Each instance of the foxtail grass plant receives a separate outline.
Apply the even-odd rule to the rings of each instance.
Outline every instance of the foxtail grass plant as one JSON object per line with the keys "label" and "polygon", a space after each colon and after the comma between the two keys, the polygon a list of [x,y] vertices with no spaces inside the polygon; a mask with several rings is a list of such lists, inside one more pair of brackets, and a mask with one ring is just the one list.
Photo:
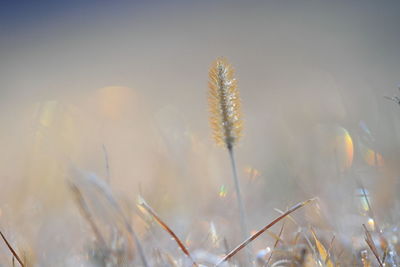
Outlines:
{"label": "foxtail grass plant", "polygon": [[215,60],[209,70],[209,89],[208,98],[210,114],[210,125],[213,131],[213,136],[217,144],[227,148],[230,158],[235,188],[240,215],[241,230],[243,239],[248,237],[244,204],[242,199],[240,186],[238,178],[236,163],[234,153],[234,147],[242,136],[243,123],[241,117],[241,109],[239,92],[237,86],[237,81],[234,77],[234,69],[225,58],[221,57]]}

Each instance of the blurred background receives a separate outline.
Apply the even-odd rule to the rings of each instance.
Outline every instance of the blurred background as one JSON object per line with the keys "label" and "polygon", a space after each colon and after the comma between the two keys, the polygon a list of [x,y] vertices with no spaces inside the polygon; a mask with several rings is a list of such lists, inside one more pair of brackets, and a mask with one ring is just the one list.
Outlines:
{"label": "blurred background", "polygon": [[[306,198],[319,196],[318,209],[309,209],[306,221],[323,229],[350,237],[368,217],[360,197],[358,180],[366,187],[376,214],[383,224],[398,221],[400,105],[383,97],[399,95],[400,59],[399,47],[400,3],[396,1],[234,1],[5,1],[0,4],[0,145],[0,177],[2,192],[0,196],[0,226],[13,238],[39,249],[42,261],[50,254],[61,259],[74,253],[73,248],[60,252],[47,244],[74,245],[83,229],[65,181],[73,176],[72,168],[106,179],[117,195],[133,206],[139,193],[183,236],[193,235],[213,220],[226,237],[238,230],[236,205],[227,151],[214,145],[208,123],[207,89],[208,69],[215,57],[226,56],[235,68],[243,105],[244,135],[236,150],[239,171],[250,229],[257,229],[276,216],[275,208],[284,209]],[[140,230],[145,226],[132,215],[133,224]],[[233,246],[241,239],[233,234],[229,239]],[[164,234],[165,242],[172,242]]]}

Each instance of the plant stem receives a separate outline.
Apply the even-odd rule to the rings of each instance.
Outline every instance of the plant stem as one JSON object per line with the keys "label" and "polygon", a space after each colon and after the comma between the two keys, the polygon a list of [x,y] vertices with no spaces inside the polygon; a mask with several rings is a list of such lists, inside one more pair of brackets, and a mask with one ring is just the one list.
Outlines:
{"label": "plant stem", "polygon": [[103,143],[102,147],[104,155],[105,164],[106,170],[106,182],[109,183],[110,183],[110,172],[109,161],[108,152],[106,147]]}
{"label": "plant stem", "polygon": [[144,267],[149,267],[149,265],[145,256],[144,250],[139,239],[137,235],[131,226],[126,220],[125,222],[126,226],[129,232],[130,232],[134,239],[135,245],[136,243],[137,249],[138,251],[142,262]]}
{"label": "plant stem", "polygon": [[[234,155],[233,146],[228,145],[228,149],[232,168],[233,178],[234,181],[236,194],[239,208],[240,217],[240,221],[242,236],[243,240],[245,240],[248,238],[248,234],[246,220],[246,215],[244,205],[241,194],[240,186],[238,178],[237,171],[236,163]],[[248,259],[251,264],[251,256],[249,250],[246,250]]]}

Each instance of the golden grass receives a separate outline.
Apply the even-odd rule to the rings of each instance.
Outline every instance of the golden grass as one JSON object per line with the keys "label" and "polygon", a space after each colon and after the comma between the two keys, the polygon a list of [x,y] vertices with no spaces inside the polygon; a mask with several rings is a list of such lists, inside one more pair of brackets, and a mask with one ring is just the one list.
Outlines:
{"label": "golden grass", "polygon": [[209,89],[208,98],[210,114],[210,125],[213,130],[213,136],[217,144],[228,147],[229,148],[234,146],[239,140],[242,135],[243,125],[241,111],[241,106],[239,92],[237,85],[237,81],[234,77],[234,70],[231,64],[225,58],[221,57],[214,61],[209,70]]}

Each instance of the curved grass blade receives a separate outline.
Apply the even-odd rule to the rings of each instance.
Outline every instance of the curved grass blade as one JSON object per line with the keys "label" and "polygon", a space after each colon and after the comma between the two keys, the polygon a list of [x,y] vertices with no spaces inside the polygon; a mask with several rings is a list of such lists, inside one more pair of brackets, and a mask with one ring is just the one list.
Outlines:
{"label": "curved grass blade", "polygon": [[219,266],[219,265],[232,257],[242,249],[245,247],[260,235],[271,227],[290,214],[306,205],[315,200],[315,198],[313,198],[302,202],[301,202],[297,204],[288,210],[283,214],[261,229],[244,241],[230,252],[221,259],[215,266]]}
{"label": "curved grass blade", "polygon": [[155,220],[165,231],[169,233],[176,242],[182,251],[192,262],[194,266],[198,266],[199,265],[195,262],[190,254],[189,250],[187,249],[183,243],[173,231],[157,214],[145,201],[142,197],[139,197],[139,202],[138,204],[146,210]]}

